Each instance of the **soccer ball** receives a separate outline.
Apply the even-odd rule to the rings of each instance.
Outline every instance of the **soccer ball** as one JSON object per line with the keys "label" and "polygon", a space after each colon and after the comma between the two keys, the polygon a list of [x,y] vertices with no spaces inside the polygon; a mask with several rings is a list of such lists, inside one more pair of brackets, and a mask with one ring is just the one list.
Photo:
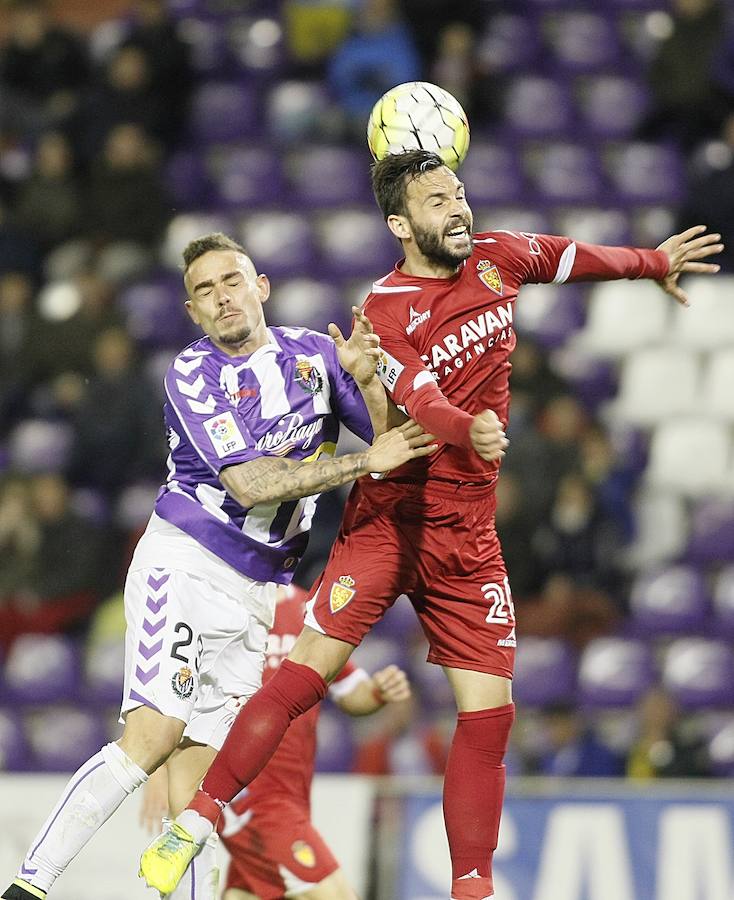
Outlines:
{"label": "soccer ball", "polygon": [[384,94],[374,106],[368,122],[367,133],[368,146],[373,157],[379,160],[390,154],[415,149],[435,151],[452,170],[456,170],[465,157],[469,146],[469,124],[464,110],[455,98],[442,88],[427,82],[414,81],[398,85]]}

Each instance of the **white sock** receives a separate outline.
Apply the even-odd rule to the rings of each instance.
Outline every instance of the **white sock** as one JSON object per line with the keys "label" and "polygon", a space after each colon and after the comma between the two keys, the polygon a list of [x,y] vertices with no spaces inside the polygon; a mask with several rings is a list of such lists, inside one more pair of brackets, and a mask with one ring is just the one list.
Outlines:
{"label": "white sock", "polygon": [[193,837],[195,842],[199,844],[204,843],[213,832],[214,828],[211,822],[194,810],[186,809],[176,818],[176,823],[180,825],[188,831]]}
{"label": "white sock", "polygon": [[206,840],[193,860],[176,888],[170,895],[166,895],[166,900],[218,900],[219,869],[217,865],[217,851],[218,837],[216,833],[212,833]]}
{"label": "white sock", "polygon": [[147,780],[148,776],[114,743],[109,743],[89,760],[72,776],[59,800],[34,840],[18,874],[20,878],[46,893],[56,879],[107,819],[112,815],[126,797]]}

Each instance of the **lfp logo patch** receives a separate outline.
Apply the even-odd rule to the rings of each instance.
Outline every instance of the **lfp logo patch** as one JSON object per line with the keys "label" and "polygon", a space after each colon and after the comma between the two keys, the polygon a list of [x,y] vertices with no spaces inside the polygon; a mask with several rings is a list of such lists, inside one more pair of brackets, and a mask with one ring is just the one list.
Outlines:
{"label": "lfp logo patch", "polygon": [[237,425],[231,412],[226,412],[209,419],[203,423],[217,456],[221,458],[239,450],[246,449],[246,443]]}

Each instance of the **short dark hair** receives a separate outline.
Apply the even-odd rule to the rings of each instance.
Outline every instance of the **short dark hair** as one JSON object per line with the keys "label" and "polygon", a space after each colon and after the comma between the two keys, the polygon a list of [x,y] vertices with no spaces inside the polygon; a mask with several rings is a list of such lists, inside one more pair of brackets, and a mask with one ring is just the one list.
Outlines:
{"label": "short dark hair", "polygon": [[446,165],[440,156],[434,152],[418,149],[395,154],[389,154],[373,164],[371,171],[373,193],[385,219],[392,215],[403,215],[407,212],[406,193],[408,183],[423,174]]}
{"label": "short dark hair", "polygon": [[228,236],[221,232],[214,232],[195,238],[182,251],[184,276],[191,264],[197,259],[206,253],[211,251],[232,250],[236,252],[248,255],[244,247]]}

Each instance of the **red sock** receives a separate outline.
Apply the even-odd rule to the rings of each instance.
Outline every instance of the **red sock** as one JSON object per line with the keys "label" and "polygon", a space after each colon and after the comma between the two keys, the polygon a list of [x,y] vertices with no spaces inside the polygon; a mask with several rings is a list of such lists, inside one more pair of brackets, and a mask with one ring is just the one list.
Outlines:
{"label": "red sock", "polygon": [[277,748],[291,721],[308,710],[324,698],[328,685],[314,669],[286,659],[269,682],[252,696],[240,711],[222,747],[204,779],[201,790],[189,806],[215,824],[222,808],[245,786],[250,783],[266,764]]}
{"label": "red sock", "polygon": [[472,712],[460,712],[445,772],[443,802],[444,816],[452,863],[452,897],[456,900],[480,900],[493,895],[492,872],[492,856],[497,844],[505,781],[504,758],[514,717],[514,703],[500,707]]}

